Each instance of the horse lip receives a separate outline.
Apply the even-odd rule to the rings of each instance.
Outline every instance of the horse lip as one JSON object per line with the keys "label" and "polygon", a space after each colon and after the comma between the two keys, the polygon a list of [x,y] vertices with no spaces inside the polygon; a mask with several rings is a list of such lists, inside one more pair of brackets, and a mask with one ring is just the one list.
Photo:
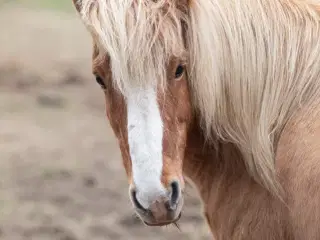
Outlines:
{"label": "horse lip", "polygon": [[146,226],[157,227],[166,226],[172,224],[172,222],[168,222],[158,223],[154,224],[148,223],[144,221],[144,224],[148,225]]}
{"label": "horse lip", "polygon": [[161,222],[157,223],[149,223],[145,221],[144,220],[144,224],[148,225],[146,226],[157,227],[166,226],[172,224],[173,224],[179,221],[182,215],[183,214],[179,213],[178,217],[172,221]]}

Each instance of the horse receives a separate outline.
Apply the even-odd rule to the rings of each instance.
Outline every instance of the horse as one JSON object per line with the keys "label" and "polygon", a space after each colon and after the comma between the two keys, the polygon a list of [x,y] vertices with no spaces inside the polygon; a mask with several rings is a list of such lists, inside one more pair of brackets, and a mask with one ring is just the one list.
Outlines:
{"label": "horse", "polygon": [[101,0],[73,0],[76,12],[92,38],[92,62],[93,76],[104,92],[107,118],[118,141],[124,168],[128,179],[129,197],[136,212],[144,224],[155,227],[178,223],[183,210],[186,181],[190,180],[198,190],[203,208],[202,212],[215,240],[258,240],[282,239],[287,240],[302,240],[320,239],[320,141],[318,137],[320,133],[320,2],[315,0]]}

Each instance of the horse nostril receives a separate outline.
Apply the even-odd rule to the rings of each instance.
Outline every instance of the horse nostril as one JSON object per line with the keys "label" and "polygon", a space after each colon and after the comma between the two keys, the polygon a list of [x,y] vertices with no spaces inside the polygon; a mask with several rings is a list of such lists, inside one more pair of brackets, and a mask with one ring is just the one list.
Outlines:
{"label": "horse nostril", "polygon": [[171,183],[171,198],[170,202],[172,207],[174,207],[177,203],[179,199],[180,194],[180,190],[179,183],[175,181]]}
{"label": "horse nostril", "polygon": [[141,205],[137,199],[136,194],[136,190],[132,190],[131,192],[133,204],[135,205],[135,207],[141,210],[146,211],[145,208]]}

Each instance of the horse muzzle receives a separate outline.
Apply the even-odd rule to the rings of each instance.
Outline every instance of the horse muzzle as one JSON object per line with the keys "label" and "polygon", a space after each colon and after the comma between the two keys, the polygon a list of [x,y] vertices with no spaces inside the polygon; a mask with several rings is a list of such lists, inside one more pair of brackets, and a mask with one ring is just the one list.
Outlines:
{"label": "horse muzzle", "polygon": [[148,226],[163,226],[175,223],[179,220],[181,216],[181,212],[183,205],[184,201],[181,189],[178,182],[173,182],[170,186],[170,190],[167,196],[160,196],[149,205],[148,208],[144,208],[139,202],[137,198],[136,191],[134,190],[131,191],[131,197],[135,210],[143,222]]}

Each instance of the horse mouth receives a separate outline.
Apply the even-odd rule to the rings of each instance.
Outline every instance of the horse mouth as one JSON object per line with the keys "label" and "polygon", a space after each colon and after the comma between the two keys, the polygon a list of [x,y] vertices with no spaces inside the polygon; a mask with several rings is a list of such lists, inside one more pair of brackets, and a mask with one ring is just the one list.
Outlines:
{"label": "horse mouth", "polygon": [[158,227],[167,226],[172,224],[176,225],[177,223],[180,219],[182,214],[180,213],[178,217],[172,221],[161,222],[155,223],[149,223],[145,221],[144,222],[145,225],[152,227]]}

